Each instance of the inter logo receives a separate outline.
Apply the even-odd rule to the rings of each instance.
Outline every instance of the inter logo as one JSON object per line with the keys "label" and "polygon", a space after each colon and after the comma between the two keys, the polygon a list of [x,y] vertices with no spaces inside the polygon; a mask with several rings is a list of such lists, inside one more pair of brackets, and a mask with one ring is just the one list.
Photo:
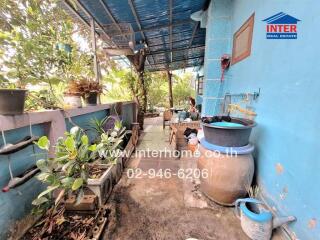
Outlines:
{"label": "inter logo", "polygon": [[279,13],[274,15],[270,17],[263,20],[261,21],[265,21],[267,23],[266,28],[266,38],[269,39],[297,39],[297,24],[300,20],[285,13],[281,12]]}

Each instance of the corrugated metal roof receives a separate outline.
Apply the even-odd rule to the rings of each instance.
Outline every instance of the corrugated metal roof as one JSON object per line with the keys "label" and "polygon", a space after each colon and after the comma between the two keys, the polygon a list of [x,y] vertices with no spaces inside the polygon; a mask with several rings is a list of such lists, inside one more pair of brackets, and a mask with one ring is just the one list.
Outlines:
{"label": "corrugated metal roof", "polygon": [[[129,34],[134,41],[138,43],[142,41],[147,43],[148,47],[146,65],[146,69],[151,71],[168,69],[172,70],[202,65],[204,57],[205,35],[205,29],[200,29],[199,23],[190,19],[191,14],[204,8],[208,1],[206,0],[71,0],[64,0],[65,8],[70,14],[74,18],[80,19],[83,24],[89,24],[90,14],[98,24],[96,30],[100,37],[111,47],[121,47],[121,41],[128,42]],[[78,6],[73,6],[75,1]]]}

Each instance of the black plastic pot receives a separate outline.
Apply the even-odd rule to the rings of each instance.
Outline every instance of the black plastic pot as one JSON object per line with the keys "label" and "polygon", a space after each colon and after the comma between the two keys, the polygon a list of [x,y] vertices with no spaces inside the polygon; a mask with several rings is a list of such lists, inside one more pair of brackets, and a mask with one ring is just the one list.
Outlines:
{"label": "black plastic pot", "polygon": [[27,90],[15,89],[0,89],[0,114],[5,115],[12,115],[23,114],[26,95]]}
{"label": "black plastic pot", "polygon": [[252,128],[256,126],[255,122],[251,120],[240,118],[235,118],[231,117],[231,123],[238,123],[244,126],[216,126],[209,123],[202,123],[204,134],[205,140],[210,143],[215,145],[229,147],[240,147],[245,146],[249,144],[249,139],[252,129]]}
{"label": "black plastic pot", "polygon": [[98,92],[97,94],[97,92],[93,92],[88,94],[84,97],[84,100],[85,104],[90,106],[91,105],[97,105]]}

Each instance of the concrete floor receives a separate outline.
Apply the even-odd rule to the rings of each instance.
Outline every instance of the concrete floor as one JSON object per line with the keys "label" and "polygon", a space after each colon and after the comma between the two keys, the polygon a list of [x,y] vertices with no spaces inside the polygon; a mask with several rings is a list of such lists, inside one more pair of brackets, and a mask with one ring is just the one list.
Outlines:
{"label": "concrete floor", "polygon": [[[228,208],[222,207],[209,201],[198,190],[198,179],[184,179],[174,176],[167,178],[158,176],[154,178],[148,173],[149,169],[155,169],[156,172],[160,170],[170,169],[172,174],[177,173],[178,169],[196,168],[196,159],[189,158],[178,159],[167,157],[158,158],[145,156],[140,157],[133,155],[129,165],[120,181],[115,188],[109,202],[114,210],[110,215],[108,227],[104,235],[104,239],[124,240],[128,239],[133,240],[184,240],[190,238],[206,240],[244,240],[248,239],[242,231],[240,224],[233,212],[233,208]],[[152,119],[146,119],[145,124],[145,131],[141,136],[139,145],[137,150],[149,150],[170,149],[168,138],[169,131],[162,129],[161,117]],[[132,179],[128,174],[134,170],[138,172]],[[137,169],[142,169],[140,173]]]}

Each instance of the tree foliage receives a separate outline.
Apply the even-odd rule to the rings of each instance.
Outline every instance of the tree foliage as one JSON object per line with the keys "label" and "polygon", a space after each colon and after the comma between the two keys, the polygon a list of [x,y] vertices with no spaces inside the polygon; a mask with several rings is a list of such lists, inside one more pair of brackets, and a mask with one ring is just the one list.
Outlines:
{"label": "tree foliage", "polygon": [[133,72],[132,74],[130,69],[123,69],[116,66],[112,66],[109,70],[107,74],[103,77],[103,81],[107,86],[107,99],[110,101],[128,101],[134,99],[134,95],[138,93],[138,90],[136,86],[134,86],[137,81],[135,78],[136,77]]}
{"label": "tree foliage", "polygon": [[[141,98],[142,94],[142,88],[139,83],[137,74],[129,69],[124,69],[113,67],[104,78],[105,83],[109,85],[108,98],[111,100],[131,100],[137,98]],[[169,102],[168,97],[169,93],[168,86],[168,81],[166,72],[145,72],[144,76],[147,92],[148,105],[149,109],[153,109],[155,107],[169,107]],[[193,75],[190,73],[179,74],[181,75],[173,74],[173,97],[175,106],[181,106],[187,104],[188,99],[190,96],[194,96],[195,92],[191,84]]]}
{"label": "tree foliage", "polygon": [[[24,88],[28,83],[37,84],[42,82],[50,84],[55,84],[61,81],[76,77],[84,74],[88,75],[92,74],[91,58],[90,54],[79,52],[77,48],[77,44],[72,40],[72,34],[75,29],[75,25],[72,21],[53,0],[1,0],[0,7],[0,46],[1,76],[2,83],[10,81],[15,81],[18,87]],[[60,48],[60,44],[67,44],[71,47],[72,51],[70,52]]]}
{"label": "tree foliage", "polygon": [[181,75],[178,75],[174,74],[173,77],[174,81],[173,86],[173,95],[174,105],[177,106],[183,106],[187,104],[188,99],[190,96],[194,97],[195,93],[195,91],[193,87],[191,85],[193,75],[190,73],[185,73]]}
{"label": "tree foliage", "polygon": [[164,72],[154,72],[150,73],[150,72],[145,74],[146,84],[147,82],[148,103],[149,108],[152,109],[155,107],[168,107],[169,105],[168,97],[169,91],[168,87],[167,74]]}

